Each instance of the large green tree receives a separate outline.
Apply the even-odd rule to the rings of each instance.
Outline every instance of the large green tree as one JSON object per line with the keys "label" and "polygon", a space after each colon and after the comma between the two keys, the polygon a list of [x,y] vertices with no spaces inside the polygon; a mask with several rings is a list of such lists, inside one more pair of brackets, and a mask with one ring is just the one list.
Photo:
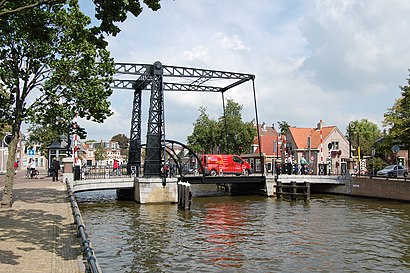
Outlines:
{"label": "large green tree", "polygon": [[[116,23],[125,21],[127,17],[128,13],[137,16],[141,13],[143,9],[141,3],[145,3],[148,7],[154,11],[160,9],[160,0],[117,0],[113,1],[101,0],[92,0],[92,1],[95,6],[95,18],[99,20],[100,24],[101,25],[95,26],[90,30],[95,34],[104,32],[115,36],[120,31],[119,27],[114,24]],[[71,0],[0,0],[0,18],[11,14],[15,14],[26,10],[38,7],[50,6],[69,3]],[[85,0],[90,2],[91,0]]]}
{"label": "large green tree", "polygon": [[404,86],[400,86],[401,92],[401,96],[397,99],[392,107],[387,109],[387,113],[384,114],[384,118],[383,125],[390,128],[387,137],[386,142],[389,147],[394,144],[397,144],[408,149],[410,148],[410,78],[407,79],[408,85]]}
{"label": "large green tree", "polygon": [[367,119],[364,118],[360,120],[351,121],[348,126],[346,130],[347,130],[347,136],[351,144],[353,149],[357,151],[358,146],[360,145],[360,150],[362,155],[371,155],[371,151],[374,146],[376,142],[381,136],[381,132],[377,125]]}
{"label": "large green tree", "polygon": [[211,119],[206,113],[206,109],[203,107],[199,108],[200,114],[194,126],[193,133],[187,139],[188,143],[196,152],[209,153],[215,148],[219,146],[222,153],[233,154],[241,154],[248,151],[256,135],[256,129],[252,122],[243,122],[241,114],[242,106],[228,98],[224,113],[220,116],[218,120]]}
{"label": "large green tree", "polygon": [[219,119],[219,127],[220,131],[221,147],[223,152],[229,154],[241,154],[245,152],[249,152],[251,146],[253,142],[257,132],[255,127],[252,122],[243,122],[241,113],[243,106],[237,103],[230,99],[228,99],[225,109],[225,113]]}
{"label": "large green tree", "polygon": [[194,124],[193,133],[187,137],[187,142],[195,152],[200,153],[211,153],[213,148],[218,145],[218,128],[217,121],[210,118],[206,112],[206,107],[199,107],[199,116]]}
{"label": "large green tree", "polygon": [[95,17],[101,24],[87,28],[91,20],[80,12],[77,0],[0,0],[0,103],[1,127],[9,126],[13,139],[9,147],[9,153],[3,198],[0,206],[12,206],[13,168],[21,125],[23,121],[36,125],[40,128],[51,128],[56,135],[76,133],[85,137],[85,129],[70,123],[74,113],[91,120],[101,122],[111,114],[107,100],[112,91],[109,86],[114,70],[113,62],[105,48],[107,44],[104,37],[104,33],[115,36],[120,30],[115,24],[124,21],[128,14],[139,15],[142,10],[142,1],[154,11],[160,8],[159,0],[121,0],[117,1],[93,0],[95,7]]}
{"label": "large green tree", "polygon": [[0,94],[2,103],[0,114],[3,122],[11,126],[12,141],[9,147],[9,157],[3,197],[1,201],[1,206],[12,206],[13,167],[20,130],[23,122],[45,126],[51,126],[58,135],[79,129],[71,123],[76,114],[81,117],[100,122],[110,115],[108,98],[112,92],[109,86],[114,70],[114,63],[101,40],[96,38],[92,31],[86,27],[90,23],[90,19],[79,11],[78,1],[74,0],[65,5],[39,6],[6,16],[0,17],[0,77],[7,91]]}

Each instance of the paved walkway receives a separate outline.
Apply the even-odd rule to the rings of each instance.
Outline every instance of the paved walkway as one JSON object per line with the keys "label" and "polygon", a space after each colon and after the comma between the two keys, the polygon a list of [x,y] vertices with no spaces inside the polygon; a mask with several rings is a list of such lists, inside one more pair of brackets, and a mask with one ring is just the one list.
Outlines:
{"label": "paved walkway", "polygon": [[[24,179],[24,171],[22,170],[15,176],[14,191],[14,200],[13,207],[9,209],[0,208],[0,273],[16,273],[20,272],[29,273],[42,273],[46,272],[57,273],[63,273],[84,272],[84,267],[82,263],[79,239],[76,235],[76,230],[70,204],[65,189],[65,185],[61,182],[52,182],[51,178],[40,173],[39,179]],[[2,198],[5,175],[0,175],[0,198]]]}

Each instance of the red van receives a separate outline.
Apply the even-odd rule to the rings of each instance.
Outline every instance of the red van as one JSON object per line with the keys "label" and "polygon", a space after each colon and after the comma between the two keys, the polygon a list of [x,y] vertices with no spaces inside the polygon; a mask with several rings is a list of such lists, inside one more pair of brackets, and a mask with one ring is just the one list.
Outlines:
{"label": "red van", "polygon": [[[237,155],[224,155],[210,154],[206,154],[201,156],[201,162],[204,168],[205,175],[216,176],[216,175],[225,174],[248,175],[252,173],[252,169],[250,164]],[[199,171],[202,173],[202,170]]]}

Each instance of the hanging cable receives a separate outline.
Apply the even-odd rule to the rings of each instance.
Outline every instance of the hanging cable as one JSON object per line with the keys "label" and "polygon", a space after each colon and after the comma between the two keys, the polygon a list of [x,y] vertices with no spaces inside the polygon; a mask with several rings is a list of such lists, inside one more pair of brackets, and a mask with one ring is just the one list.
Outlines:
{"label": "hanging cable", "polygon": [[253,91],[254,99],[254,103],[256,122],[257,134],[258,140],[259,152],[260,160],[261,158],[262,175],[265,175],[265,169],[264,167],[265,163],[262,157],[261,141],[260,137],[259,128],[258,114],[257,107],[256,93],[255,84],[254,78],[252,78]]}

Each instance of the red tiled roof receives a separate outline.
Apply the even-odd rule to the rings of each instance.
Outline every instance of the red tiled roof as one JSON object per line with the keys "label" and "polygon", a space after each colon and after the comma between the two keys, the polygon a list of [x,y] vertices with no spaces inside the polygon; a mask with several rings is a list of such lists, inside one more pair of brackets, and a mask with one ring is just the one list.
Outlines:
{"label": "red tiled roof", "polygon": [[[270,126],[265,126],[263,130],[262,125],[258,126],[260,138],[260,146],[257,147],[255,153],[259,154],[261,148],[261,152],[266,154],[269,155],[273,155],[274,153],[274,141],[278,139],[278,134],[276,130]],[[258,145],[259,144],[258,139],[258,137],[256,136],[253,143]]]}
{"label": "red tiled roof", "polygon": [[[294,141],[295,145],[297,149],[308,149],[307,140],[310,135],[311,139],[311,148],[315,149],[319,148],[320,144],[320,130],[316,128],[299,128],[291,127],[290,126],[289,131]],[[322,127],[322,140],[326,139],[327,137],[333,130],[337,128],[336,126],[326,126]]]}

